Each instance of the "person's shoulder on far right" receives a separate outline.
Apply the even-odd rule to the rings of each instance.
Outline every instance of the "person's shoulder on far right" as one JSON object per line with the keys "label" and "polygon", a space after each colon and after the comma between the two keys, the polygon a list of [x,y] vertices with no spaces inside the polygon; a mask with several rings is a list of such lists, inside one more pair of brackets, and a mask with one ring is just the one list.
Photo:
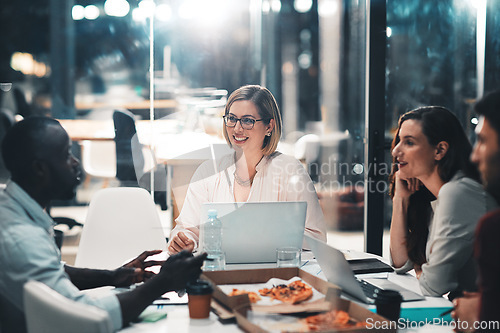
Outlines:
{"label": "person's shoulder on far right", "polygon": [[499,240],[500,232],[500,208],[484,215],[480,220],[476,230],[475,255],[479,269],[480,283],[480,291],[482,299],[479,310],[479,320],[484,321],[489,321],[498,320],[498,315],[500,312],[500,287],[499,283],[500,279],[500,262],[497,257],[500,252],[500,244]]}
{"label": "person's shoulder on far right", "polygon": [[[494,232],[500,232],[500,208],[489,212],[482,217],[479,222],[476,230],[476,234],[485,236],[487,233]],[[496,246],[500,247],[500,241]]]}
{"label": "person's shoulder on far right", "polygon": [[[475,232],[474,255],[477,262],[479,292],[474,294],[467,294],[454,300],[454,310],[451,316],[457,321],[469,323],[469,327],[479,322],[481,327],[474,332],[497,332],[500,328],[500,283],[500,262],[497,257],[500,249],[499,239],[500,235],[500,210],[495,210],[486,214],[479,220]],[[476,137],[474,148],[469,159],[477,166],[481,176],[481,181],[487,192],[500,202],[500,89],[486,94],[474,105],[474,110],[478,118],[477,124],[475,129]]]}

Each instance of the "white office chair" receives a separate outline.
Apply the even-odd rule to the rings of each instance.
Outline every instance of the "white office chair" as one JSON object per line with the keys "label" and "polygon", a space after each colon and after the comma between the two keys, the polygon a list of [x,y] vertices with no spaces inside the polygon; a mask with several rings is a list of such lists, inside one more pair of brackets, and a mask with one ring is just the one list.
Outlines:
{"label": "white office chair", "polygon": [[24,285],[24,306],[28,333],[57,333],[78,332],[85,333],[89,332],[100,333],[109,333],[113,332],[113,328],[111,320],[107,312],[94,306],[74,301],[63,296],[39,281],[31,280]]}
{"label": "white office chair", "polygon": [[134,258],[144,251],[157,249],[166,250],[166,241],[157,209],[150,194],[142,188],[119,187],[103,189],[96,192],[89,205],[86,221],[84,225],[76,258],[75,265],[81,267],[108,269],[117,268],[129,260]]}
{"label": "white office chair", "polygon": [[116,164],[115,141],[93,141],[85,140],[81,142],[82,154],[82,166],[87,176],[84,186],[88,186],[91,177],[100,178],[104,180],[103,184],[103,188],[108,187],[109,181],[116,178]]}
{"label": "white office chair", "polygon": [[313,134],[306,134],[298,139],[295,144],[294,149],[294,157],[299,160],[303,161],[307,164],[313,163],[319,158],[320,150],[320,139],[317,135]]}

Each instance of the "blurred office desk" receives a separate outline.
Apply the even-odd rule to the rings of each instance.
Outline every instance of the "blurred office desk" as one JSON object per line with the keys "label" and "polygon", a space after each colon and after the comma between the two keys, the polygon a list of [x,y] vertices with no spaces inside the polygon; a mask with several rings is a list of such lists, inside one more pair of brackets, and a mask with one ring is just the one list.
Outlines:
{"label": "blurred office desk", "polygon": [[[132,113],[140,115],[148,118],[151,105],[150,100],[144,99],[132,100],[124,102],[120,99],[115,99],[111,98],[104,101],[96,101],[91,98],[88,100],[76,98],[75,105],[76,110],[83,112],[88,110],[105,109],[111,109],[122,108],[131,111]],[[177,106],[176,100],[172,99],[155,99],[153,104],[156,113],[160,110],[174,110]],[[53,106],[50,97],[37,96],[35,103],[45,109],[49,109]]]}
{"label": "blurred office desk", "polygon": [[112,121],[93,120],[75,119],[58,119],[59,122],[64,129],[65,129],[72,141],[97,140],[114,140],[114,129]]}
{"label": "blurred office desk", "polygon": [[[113,120],[99,120],[77,119],[57,119],[73,141],[78,141],[89,140],[94,141],[113,140],[115,136]],[[141,143],[149,145],[154,141],[154,137],[166,133],[174,133],[179,131],[180,123],[176,120],[165,119],[161,120],[156,120],[152,121],[148,120],[140,120],[136,121],[136,129]]]}
{"label": "blurred office desk", "polygon": [[[199,164],[203,161],[210,159],[214,156],[218,157],[231,151],[223,138],[215,135],[206,134],[205,132],[182,131],[182,125],[180,121],[169,119],[153,120],[155,121],[143,120],[136,121],[136,129],[139,140],[139,142],[155,149],[155,155],[158,162],[169,164]],[[73,141],[80,141],[89,140],[94,141],[109,140],[113,140],[115,136],[114,127],[112,120],[63,119],[58,120]]]}
{"label": "blurred office desk", "polygon": [[157,161],[167,164],[176,165],[185,165],[189,164],[198,165],[207,160],[216,159],[232,152],[223,138],[216,136],[207,134],[203,132],[184,132],[180,133],[161,133],[156,136],[155,145],[155,153]]}

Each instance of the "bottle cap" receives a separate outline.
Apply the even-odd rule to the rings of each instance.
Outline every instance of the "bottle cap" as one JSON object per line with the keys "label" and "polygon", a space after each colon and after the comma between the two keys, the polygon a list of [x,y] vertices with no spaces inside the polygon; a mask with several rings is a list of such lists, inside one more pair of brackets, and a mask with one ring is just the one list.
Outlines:
{"label": "bottle cap", "polygon": [[216,218],[217,216],[217,210],[215,209],[209,209],[208,211],[208,215],[209,219],[211,217]]}

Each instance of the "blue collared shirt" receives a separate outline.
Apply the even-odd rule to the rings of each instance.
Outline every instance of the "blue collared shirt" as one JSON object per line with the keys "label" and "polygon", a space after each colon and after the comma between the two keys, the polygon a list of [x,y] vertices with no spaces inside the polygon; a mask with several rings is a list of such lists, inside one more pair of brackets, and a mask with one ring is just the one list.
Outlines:
{"label": "blue collared shirt", "polygon": [[[111,291],[101,294],[97,297],[88,295],[80,291],[70,280],[64,269],[60,252],[53,239],[53,221],[37,202],[32,198],[19,186],[15,182],[9,181],[5,189],[0,192],[0,296],[16,307],[13,312],[23,311],[23,285],[29,280],[36,280],[44,283],[61,294],[76,301],[96,306],[108,312],[116,331],[122,326],[122,316],[119,302],[115,294]],[[9,311],[9,309],[2,309],[2,311]]]}

